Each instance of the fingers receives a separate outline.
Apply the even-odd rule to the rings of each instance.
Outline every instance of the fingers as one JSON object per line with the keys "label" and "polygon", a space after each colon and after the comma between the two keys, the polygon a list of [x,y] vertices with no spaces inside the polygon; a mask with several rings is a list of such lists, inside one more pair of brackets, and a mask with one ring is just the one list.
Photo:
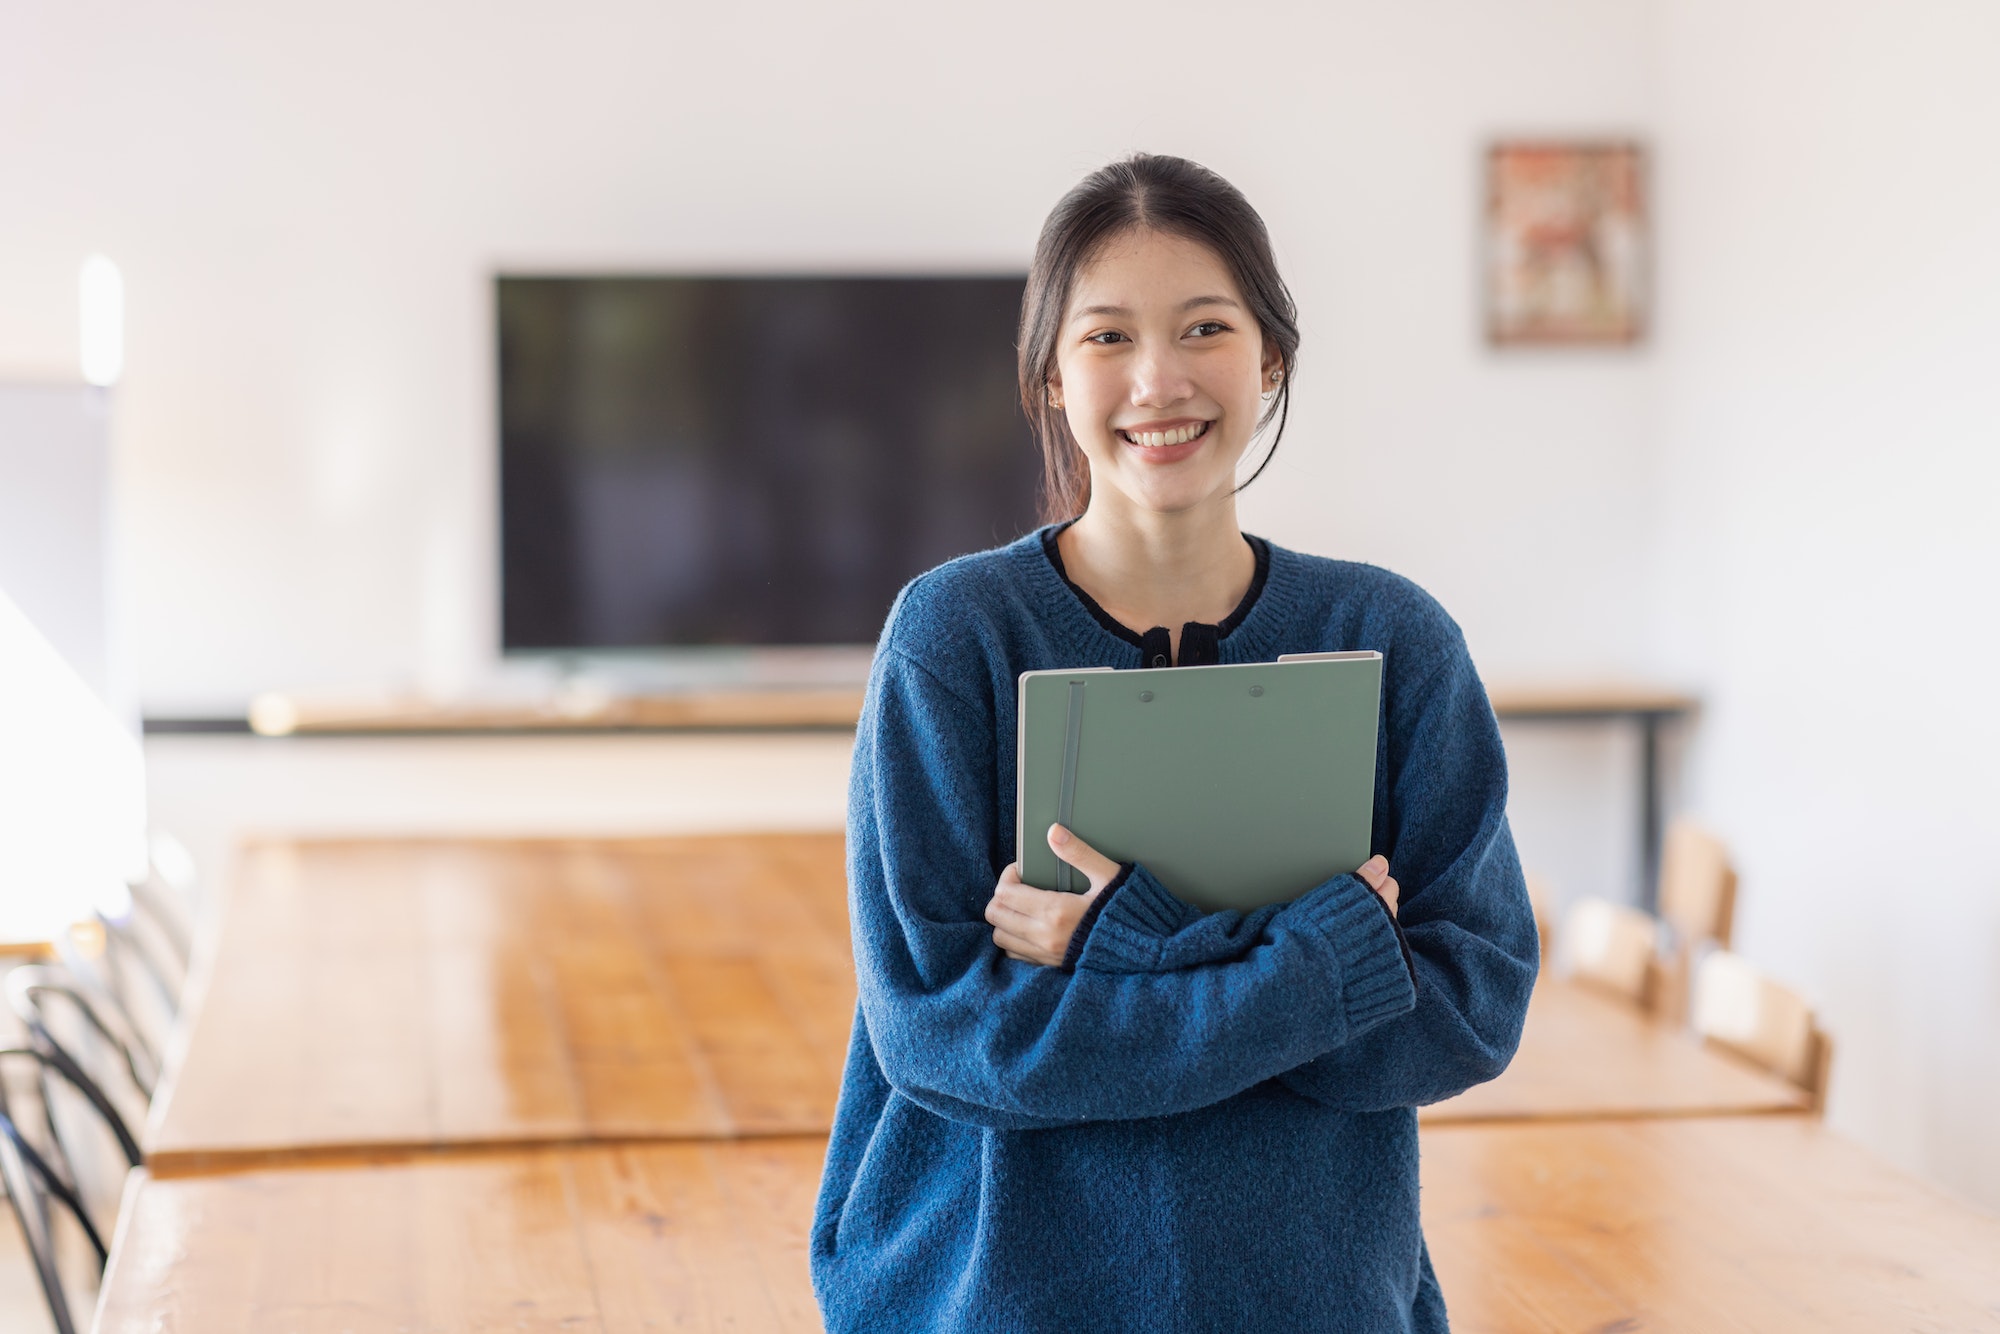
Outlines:
{"label": "fingers", "polygon": [[1046,966],[1060,966],[1076,927],[1093,894],[1069,894],[1037,889],[1020,882],[1017,867],[1011,866],[1002,875],[983,913],[985,920],[994,928],[992,939],[1010,957]]}
{"label": "fingers", "polygon": [[1001,890],[990,900],[984,913],[985,920],[993,926],[1010,930],[1018,934],[1024,934],[1031,930],[1038,919],[1032,914],[1021,909],[1017,904],[1008,901],[1007,893]]}
{"label": "fingers", "polygon": [[1076,835],[1058,823],[1050,826],[1047,837],[1049,845],[1058,857],[1083,872],[1088,879],[1093,891],[1098,890],[1115,878],[1119,870],[1119,863],[1092,848]]}
{"label": "fingers", "polygon": [[996,928],[993,934],[993,941],[1008,957],[1042,966],[1056,966],[1062,963],[1062,955],[1056,952],[1046,943],[1029,939],[1004,928]]}
{"label": "fingers", "polygon": [[1389,864],[1383,856],[1375,855],[1359,867],[1356,872],[1383,901],[1394,916],[1399,911],[1400,888],[1397,882],[1389,873]]}
{"label": "fingers", "polygon": [[[999,901],[997,895],[984,912],[985,920],[994,928],[993,939],[1007,953],[1028,956],[1035,962],[1053,965],[1061,962],[1075,928],[1075,921],[1025,913]],[[1063,895],[1061,897],[1075,903],[1079,896]]]}

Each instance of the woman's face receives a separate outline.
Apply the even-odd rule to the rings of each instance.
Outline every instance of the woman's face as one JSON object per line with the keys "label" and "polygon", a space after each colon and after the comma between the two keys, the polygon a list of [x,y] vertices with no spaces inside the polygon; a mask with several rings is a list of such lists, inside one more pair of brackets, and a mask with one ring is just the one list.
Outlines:
{"label": "woman's face", "polygon": [[1262,411],[1262,393],[1277,387],[1271,376],[1280,366],[1226,267],[1215,254],[1199,242],[1140,228],[1116,237],[1080,272],[1070,296],[1058,347],[1056,381],[1050,385],[1090,466],[1092,505],[1124,504],[1159,513],[1181,513],[1229,493]]}

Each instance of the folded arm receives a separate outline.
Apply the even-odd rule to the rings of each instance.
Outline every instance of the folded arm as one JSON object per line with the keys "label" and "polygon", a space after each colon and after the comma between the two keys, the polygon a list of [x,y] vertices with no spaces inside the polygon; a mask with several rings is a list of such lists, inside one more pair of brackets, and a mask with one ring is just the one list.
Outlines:
{"label": "folded arm", "polygon": [[1281,1078],[1294,1091],[1342,1111],[1373,1111],[1438,1102],[1501,1073],[1515,1051],[1539,964],[1538,941],[1523,876],[1505,816],[1507,781],[1500,735],[1483,689],[1454,631],[1451,652],[1423,681],[1385,693],[1386,746],[1378,768],[1375,847],[1389,857],[1403,889],[1398,916],[1417,978],[1413,1009],[1352,1042],[1328,1043],[1326,1050]]}
{"label": "folded arm", "polygon": [[[1072,972],[1011,959],[994,946],[983,913],[1001,866],[992,745],[996,720],[952,692],[909,656],[887,647],[879,659],[857,743],[850,799],[850,880],[860,999],[877,1059],[892,1087],[939,1114],[984,1125],[1025,1128],[1173,1114],[1220,1101],[1357,1037],[1410,1008],[1414,996],[1394,929],[1367,887],[1353,876],[1337,876],[1290,905],[1211,926],[1167,921],[1184,910],[1140,865],[1107,904]],[[1173,947],[1172,938],[1192,928],[1203,942],[1228,937],[1228,949]]]}
{"label": "folded arm", "polygon": [[[1357,1036],[1329,1034],[1325,1050],[1280,1076],[1294,1091],[1341,1110],[1372,1111],[1439,1101],[1498,1074],[1513,1054],[1537,964],[1532,916],[1504,815],[1506,788],[1497,727],[1455,632],[1428,677],[1412,686],[1395,681],[1387,695],[1374,846],[1388,851],[1405,889],[1397,929],[1416,994],[1414,1008]],[[1110,971],[1165,972],[1226,962],[1243,957],[1271,932],[1284,930],[1292,905],[1242,912],[1204,913],[1176,899],[1140,868],[1123,871],[1087,850],[1075,863],[1103,887],[1068,942],[1064,965]],[[1027,889],[1012,894],[1030,913],[1045,913],[1068,897]]]}

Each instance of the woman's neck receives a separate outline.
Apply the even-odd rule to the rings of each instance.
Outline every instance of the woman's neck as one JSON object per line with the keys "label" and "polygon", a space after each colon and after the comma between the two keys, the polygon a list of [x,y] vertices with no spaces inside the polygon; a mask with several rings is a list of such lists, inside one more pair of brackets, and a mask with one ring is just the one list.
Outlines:
{"label": "woman's neck", "polygon": [[1083,516],[1057,536],[1066,574],[1114,618],[1137,632],[1161,625],[1168,629],[1177,661],[1181,626],[1186,622],[1220,623],[1240,604],[1254,578],[1257,559],[1237,526],[1233,496],[1178,514],[1133,512],[1092,503]]}

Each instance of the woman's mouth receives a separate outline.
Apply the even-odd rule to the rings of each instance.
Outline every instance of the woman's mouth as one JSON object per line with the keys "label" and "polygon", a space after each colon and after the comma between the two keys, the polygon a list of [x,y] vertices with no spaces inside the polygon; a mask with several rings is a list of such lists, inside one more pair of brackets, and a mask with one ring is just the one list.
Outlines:
{"label": "woman's mouth", "polygon": [[1203,421],[1165,430],[1117,431],[1118,435],[1125,443],[1149,449],[1165,448],[1189,443],[1203,437],[1213,422]]}

